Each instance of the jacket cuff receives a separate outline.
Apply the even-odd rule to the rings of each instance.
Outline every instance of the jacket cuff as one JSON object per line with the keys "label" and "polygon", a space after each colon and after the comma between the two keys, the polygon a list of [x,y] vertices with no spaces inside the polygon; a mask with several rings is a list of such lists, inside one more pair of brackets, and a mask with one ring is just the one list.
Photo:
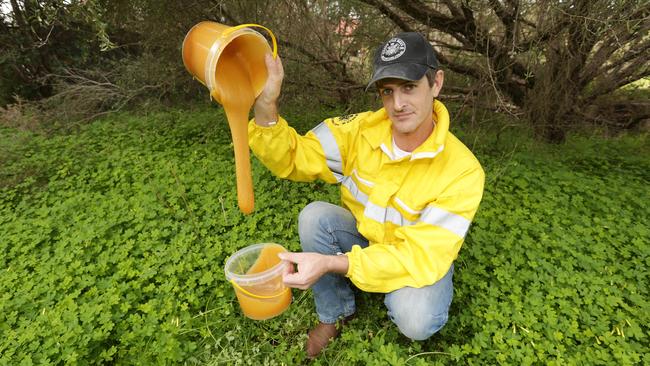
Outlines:
{"label": "jacket cuff", "polygon": [[249,121],[249,125],[248,127],[249,133],[254,132],[258,132],[265,133],[262,131],[270,131],[275,130],[281,125],[282,125],[286,126],[287,124],[286,120],[285,120],[280,116],[278,116],[278,121],[272,125],[266,126],[261,126],[255,123],[255,118],[253,118]]}
{"label": "jacket cuff", "polygon": [[359,245],[354,245],[351,250],[352,251],[345,253],[348,258],[348,270],[345,276],[352,279],[357,276],[355,276],[359,271],[359,256],[362,249]]}

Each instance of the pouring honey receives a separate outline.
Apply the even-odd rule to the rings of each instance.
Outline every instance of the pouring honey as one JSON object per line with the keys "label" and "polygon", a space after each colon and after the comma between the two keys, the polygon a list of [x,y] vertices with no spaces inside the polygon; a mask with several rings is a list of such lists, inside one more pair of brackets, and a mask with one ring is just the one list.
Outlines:
{"label": "pouring honey", "polygon": [[213,99],[222,105],[226,113],[233,142],[238,204],[241,212],[248,214],[254,210],[254,196],[248,142],[248,132],[247,125],[249,113],[257,96],[261,93],[268,75],[264,59],[265,55],[272,52],[268,42],[262,35],[250,27],[262,28],[269,32],[273,42],[273,55],[277,57],[277,45],[274,34],[265,27],[254,24],[245,24],[233,27],[214,22],[205,21],[196,25],[188,32],[183,43],[183,57],[184,65],[191,74],[208,88]]}

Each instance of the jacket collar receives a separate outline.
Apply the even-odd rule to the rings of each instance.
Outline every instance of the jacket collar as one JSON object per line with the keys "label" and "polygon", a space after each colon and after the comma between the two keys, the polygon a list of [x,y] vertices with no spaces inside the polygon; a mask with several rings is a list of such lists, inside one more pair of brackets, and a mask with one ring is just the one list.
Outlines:
{"label": "jacket collar", "polygon": [[[411,156],[411,160],[426,158],[432,158],[444,150],[444,143],[446,139],[449,128],[449,115],[445,106],[439,100],[434,100],[433,107],[433,114],[435,122],[435,128],[431,135],[417,148],[413,152]],[[392,150],[392,137],[391,122],[384,108],[381,108],[368,116],[366,120],[368,127],[363,130],[362,134],[369,143],[373,149],[381,148],[393,161]]]}

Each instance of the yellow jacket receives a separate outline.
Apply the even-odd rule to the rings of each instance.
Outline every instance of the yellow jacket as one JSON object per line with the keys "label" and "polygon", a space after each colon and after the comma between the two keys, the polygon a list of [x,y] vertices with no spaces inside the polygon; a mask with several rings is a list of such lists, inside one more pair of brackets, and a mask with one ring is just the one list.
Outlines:
{"label": "yellow jacket", "polygon": [[356,286],[365,291],[387,293],[406,286],[418,288],[435,283],[446,274],[457,255],[482,197],[484,181],[484,173],[480,164],[467,147],[448,131],[450,117],[442,102],[435,101],[433,105],[435,127],[431,136],[408,157],[397,159],[392,150],[391,123],[384,109],[325,120],[302,137],[281,118],[275,126],[263,127],[256,125],[253,119],[249,124],[249,144],[254,153],[276,176],[297,181],[311,181],[319,178],[330,183],[341,183],[342,202],[356,218],[359,231],[371,244],[365,248],[355,245],[347,255],[350,261],[347,275]]}

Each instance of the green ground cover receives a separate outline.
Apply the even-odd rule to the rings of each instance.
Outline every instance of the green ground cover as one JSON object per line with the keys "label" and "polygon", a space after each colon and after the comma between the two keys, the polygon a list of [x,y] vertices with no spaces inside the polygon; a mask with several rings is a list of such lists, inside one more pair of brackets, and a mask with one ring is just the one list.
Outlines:
{"label": "green ground cover", "polygon": [[[306,330],[315,323],[311,293],[294,290],[294,303],[282,316],[261,323],[242,317],[232,289],[223,276],[223,265],[229,254],[251,243],[273,241],[297,251],[296,218],[301,208],[314,199],[338,202],[338,188],[320,183],[293,183],[275,179],[256,160],[252,161],[257,211],[246,217],[237,211],[233,161],[228,130],[222,112],[215,108],[205,110],[160,112],[147,115],[120,114],[93,123],[72,134],[45,137],[0,127],[0,365],[81,364],[155,365],[172,364],[303,364]],[[456,265],[455,294],[448,325],[427,342],[411,342],[402,337],[384,313],[381,295],[359,294],[359,317],[315,364],[403,364],[618,365],[650,364],[649,326],[650,214],[649,210],[650,152],[645,136],[607,140],[574,138],[560,147],[506,143],[459,133],[475,150],[487,173],[486,194]]]}

